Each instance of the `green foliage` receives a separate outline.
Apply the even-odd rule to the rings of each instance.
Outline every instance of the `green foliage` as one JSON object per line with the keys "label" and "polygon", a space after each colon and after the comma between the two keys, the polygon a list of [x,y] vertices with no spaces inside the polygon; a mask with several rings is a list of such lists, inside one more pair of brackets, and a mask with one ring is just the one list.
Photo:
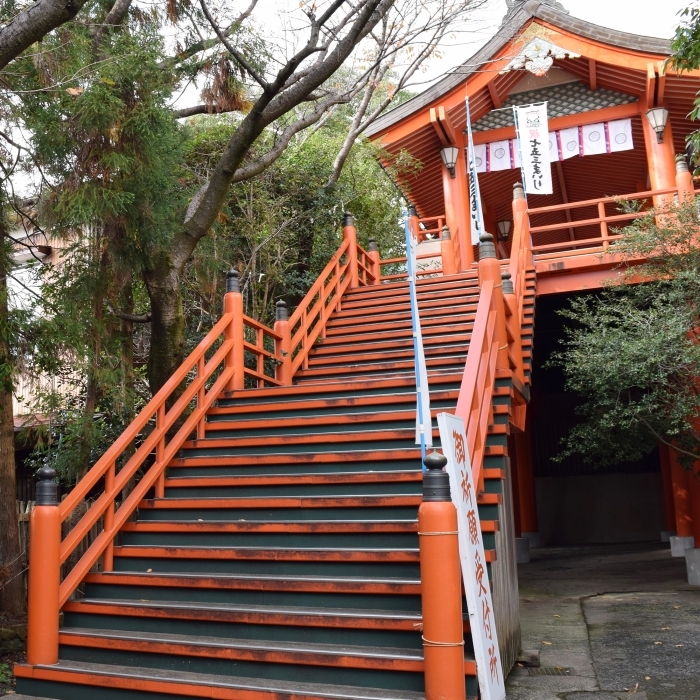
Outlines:
{"label": "green foliage", "polygon": [[698,315],[700,307],[700,255],[697,238],[700,225],[697,202],[683,206],[673,206],[649,212],[623,231],[626,237],[610,249],[629,261],[649,256],[643,266],[628,268],[621,281],[611,283],[601,293],[572,299],[570,308],[561,313],[572,322],[566,333],[565,350],[555,355],[552,362],[564,370],[567,389],[582,395],[584,402],[579,410],[584,419],[568,436],[562,458],[577,452],[600,466],[639,459],[661,441],[675,446],[682,462],[689,466],[700,457],[700,394],[697,379],[700,375],[700,329]]}

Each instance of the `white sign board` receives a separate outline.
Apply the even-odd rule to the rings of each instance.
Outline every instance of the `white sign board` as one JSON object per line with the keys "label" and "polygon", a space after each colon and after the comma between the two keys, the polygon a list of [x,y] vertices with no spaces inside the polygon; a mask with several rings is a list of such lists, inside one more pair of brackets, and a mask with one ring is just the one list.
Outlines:
{"label": "white sign board", "polygon": [[458,417],[441,412],[438,416],[441,443],[447,462],[446,469],[449,474],[451,497],[458,513],[458,536],[462,573],[466,595],[479,684],[482,700],[505,700],[506,695],[485,556],[478,512],[476,491],[467,446],[464,422]]}
{"label": "white sign board", "polygon": [[553,190],[551,173],[548,120],[547,115],[547,103],[539,103],[530,105],[514,107],[520,147],[521,163],[526,194],[552,194]]}

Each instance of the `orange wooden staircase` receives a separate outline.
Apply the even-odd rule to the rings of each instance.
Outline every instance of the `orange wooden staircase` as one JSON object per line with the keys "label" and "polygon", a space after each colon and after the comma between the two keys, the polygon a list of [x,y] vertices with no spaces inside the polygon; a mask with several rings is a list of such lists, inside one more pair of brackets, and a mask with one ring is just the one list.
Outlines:
{"label": "orange wooden staircase", "polygon": [[[63,520],[89,494],[93,505],[62,543],[55,542],[56,555],[65,563],[96,522],[103,529],[52,593],[49,574],[36,563],[30,573],[29,663],[16,667],[18,693],[65,700],[128,698],[343,698],[420,700],[424,695],[421,600],[417,518],[422,482],[420,452],[415,443],[415,384],[408,282],[382,276],[379,255],[364,251],[354,242],[354,228],[347,221],[343,245],[290,320],[281,308],[274,330],[245,317],[233,283],[221,321],[122,437],[56,510]],[[465,419],[496,606],[514,592],[498,583],[513,578],[511,505],[507,502],[507,438],[511,425],[522,424],[528,391],[535,280],[516,222],[515,255],[502,284],[500,262],[485,256],[478,270],[420,279],[417,286],[433,413],[456,412]],[[517,620],[499,619],[503,664],[511,667],[517,649]],[[477,697],[476,672],[466,620],[464,670],[468,699]],[[60,606],[63,618],[54,659],[50,632]],[[140,468],[143,473],[133,493],[121,502],[121,489]],[[167,410],[168,398],[185,379],[185,393]],[[133,440],[150,427],[139,447]],[[40,596],[35,581],[46,581]]]}

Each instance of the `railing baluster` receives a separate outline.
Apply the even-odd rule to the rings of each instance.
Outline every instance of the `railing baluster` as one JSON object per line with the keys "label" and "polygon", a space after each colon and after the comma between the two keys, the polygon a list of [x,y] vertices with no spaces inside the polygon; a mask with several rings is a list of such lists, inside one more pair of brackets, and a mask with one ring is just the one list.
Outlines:
{"label": "railing baluster", "polygon": [[[156,431],[162,431],[156,446],[156,464],[161,465],[164,459],[165,445],[165,432],[164,428],[165,418],[165,405],[161,404],[157,409],[156,416]],[[159,475],[158,475],[155,486],[155,498],[164,498],[164,485],[165,471],[162,467]]]}
{"label": "railing baluster", "polygon": [[608,225],[605,220],[606,216],[605,206],[604,202],[599,202],[598,207],[598,215],[601,220],[600,224],[601,232],[601,236],[603,240],[603,249],[607,251],[609,244],[608,238],[609,236]]}
{"label": "railing baluster", "polygon": [[[201,410],[204,405],[205,397],[205,382],[203,381],[201,386],[198,390],[197,395],[197,409]],[[197,439],[205,439],[205,415],[203,412],[197,426]],[[204,378],[205,359],[203,354],[197,362],[197,379]]]}
{"label": "railing baluster", "polygon": [[[114,495],[113,495],[115,479],[115,462],[112,462],[106,472],[104,490],[108,494],[112,494],[108,505],[105,511],[103,528],[105,532],[111,531],[114,524]],[[110,573],[113,569],[113,554],[114,542],[112,537],[105,549],[103,557],[103,570]]]}
{"label": "railing baluster", "polygon": [[[256,328],[256,347],[264,350],[264,337],[263,332],[261,328]],[[256,367],[258,374],[264,374],[264,357],[262,353],[258,353],[256,360]],[[257,388],[264,388],[264,381],[258,378],[257,383]]]}

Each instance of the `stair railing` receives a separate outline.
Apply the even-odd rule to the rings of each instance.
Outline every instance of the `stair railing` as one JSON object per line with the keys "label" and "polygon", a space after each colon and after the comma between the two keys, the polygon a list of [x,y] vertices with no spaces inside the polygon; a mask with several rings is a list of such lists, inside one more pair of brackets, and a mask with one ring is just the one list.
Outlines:
{"label": "stair railing", "polygon": [[482,285],[464,372],[462,380],[455,414],[464,420],[467,439],[467,447],[471,460],[475,484],[479,493],[484,491],[483,465],[489,426],[493,421],[492,397],[495,383],[498,355],[497,311],[494,290],[495,286],[493,280],[486,280]]}

